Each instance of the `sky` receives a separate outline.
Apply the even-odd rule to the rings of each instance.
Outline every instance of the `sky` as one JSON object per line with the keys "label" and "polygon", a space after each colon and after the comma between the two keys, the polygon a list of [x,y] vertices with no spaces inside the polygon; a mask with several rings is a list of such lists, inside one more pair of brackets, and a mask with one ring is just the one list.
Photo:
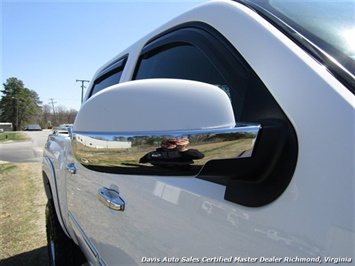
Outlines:
{"label": "sky", "polygon": [[[185,11],[208,0],[164,1],[121,1],[117,0],[105,1],[80,0],[74,1],[61,0],[51,1],[31,0],[0,0],[1,24],[1,91],[8,78],[13,77],[22,80],[26,88],[36,91],[43,105],[53,102],[55,106],[62,106],[69,110],[74,109],[79,110],[81,103],[81,82],[75,80],[91,80],[97,69],[139,39],[166,22]],[[89,83],[84,83],[86,88]]]}

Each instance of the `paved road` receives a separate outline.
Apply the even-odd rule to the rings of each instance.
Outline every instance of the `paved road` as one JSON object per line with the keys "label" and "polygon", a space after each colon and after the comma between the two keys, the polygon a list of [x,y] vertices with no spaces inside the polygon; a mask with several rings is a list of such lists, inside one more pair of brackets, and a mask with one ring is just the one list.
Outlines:
{"label": "paved road", "polygon": [[41,162],[42,160],[44,146],[49,134],[53,131],[43,130],[45,131],[34,131],[22,132],[29,136],[32,140],[4,143],[0,143],[0,161],[17,162]]}

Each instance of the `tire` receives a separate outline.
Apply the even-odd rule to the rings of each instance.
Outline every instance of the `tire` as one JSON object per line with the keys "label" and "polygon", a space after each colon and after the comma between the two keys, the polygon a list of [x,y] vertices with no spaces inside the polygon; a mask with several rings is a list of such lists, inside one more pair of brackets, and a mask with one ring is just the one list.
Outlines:
{"label": "tire", "polygon": [[46,206],[46,221],[47,243],[49,259],[49,265],[54,266],[78,266],[84,264],[86,260],[83,254],[80,249],[64,232],[61,226],[57,217],[53,200],[49,199]]}

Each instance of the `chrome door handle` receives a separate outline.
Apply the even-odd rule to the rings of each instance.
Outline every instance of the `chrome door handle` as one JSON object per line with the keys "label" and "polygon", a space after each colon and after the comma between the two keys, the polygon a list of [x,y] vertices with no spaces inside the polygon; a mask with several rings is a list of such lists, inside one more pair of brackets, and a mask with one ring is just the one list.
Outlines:
{"label": "chrome door handle", "polygon": [[65,167],[67,173],[72,174],[76,174],[77,169],[76,168],[74,164],[75,163],[68,163],[70,164],[66,164]]}
{"label": "chrome door handle", "polygon": [[101,202],[107,207],[114,210],[119,211],[124,211],[125,209],[125,202],[120,196],[118,192],[112,189],[105,188],[101,188],[98,192],[98,197]]}

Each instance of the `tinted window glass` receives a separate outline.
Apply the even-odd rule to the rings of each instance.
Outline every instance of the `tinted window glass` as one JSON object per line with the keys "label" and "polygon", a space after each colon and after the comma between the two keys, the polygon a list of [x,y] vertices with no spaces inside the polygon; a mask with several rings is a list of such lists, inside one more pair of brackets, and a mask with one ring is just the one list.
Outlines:
{"label": "tinted window glass", "polygon": [[108,87],[119,83],[121,75],[122,75],[122,70],[121,70],[106,77],[95,82],[95,85],[91,94],[91,96],[100,91]]}
{"label": "tinted window glass", "polygon": [[191,45],[176,45],[178,46],[169,47],[164,50],[160,49],[157,51],[150,52],[143,56],[141,60],[134,79],[159,78],[170,78],[185,79],[199,81],[215,85],[219,87],[226,92],[230,99],[232,98],[230,90],[230,86],[215,66],[203,52],[196,47]]}
{"label": "tinted window glass", "polygon": [[126,59],[122,59],[108,67],[101,72],[101,76],[95,81],[90,97],[100,91],[108,87],[119,83],[123,70]]}
{"label": "tinted window glass", "polygon": [[165,50],[152,56],[149,54],[142,59],[135,78],[137,79],[154,78],[173,78],[186,79],[200,81],[212,84],[220,84],[225,82],[222,76],[210,61],[200,50],[193,46],[189,45],[180,45]]}

